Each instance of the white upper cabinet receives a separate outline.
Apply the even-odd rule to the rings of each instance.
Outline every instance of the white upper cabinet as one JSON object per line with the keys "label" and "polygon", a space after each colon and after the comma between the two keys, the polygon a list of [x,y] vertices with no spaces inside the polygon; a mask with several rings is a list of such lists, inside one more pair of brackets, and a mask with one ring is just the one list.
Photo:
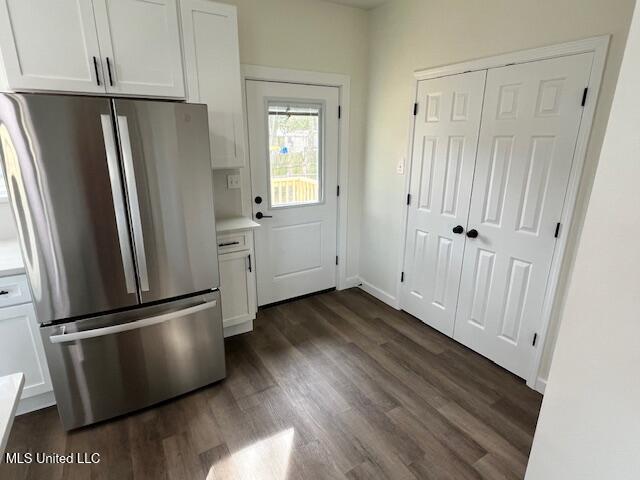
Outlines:
{"label": "white upper cabinet", "polygon": [[0,88],[12,91],[24,91],[39,90],[178,98],[185,98],[177,5],[175,0],[0,0],[0,48],[2,64],[0,68]]}
{"label": "white upper cabinet", "polygon": [[184,85],[176,0],[93,0],[95,16],[107,88],[107,92],[117,94],[184,98]]}
{"label": "white upper cabinet", "polygon": [[181,16],[185,66],[187,82],[187,101],[207,104],[209,112],[209,121],[212,161],[212,168],[217,169],[243,167],[245,163],[244,153],[240,64],[236,7],[204,0],[181,0]]}
{"label": "white upper cabinet", "polygon": [[0,50],[4,68],[0,74],[0,87],[7,90],[34,90],[77,91],[95,93],[105,93],[98,41],[91,0],[0,0]]}

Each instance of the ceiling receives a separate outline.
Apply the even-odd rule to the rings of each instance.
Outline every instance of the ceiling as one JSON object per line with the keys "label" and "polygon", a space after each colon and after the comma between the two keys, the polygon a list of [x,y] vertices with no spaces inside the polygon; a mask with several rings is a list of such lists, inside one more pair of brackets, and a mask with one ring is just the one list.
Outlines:
{"label": "ceiling", "polygon": [[365,9],[371,9],[381,5],[389,0],[324,0],[331,2],[350,6]]}

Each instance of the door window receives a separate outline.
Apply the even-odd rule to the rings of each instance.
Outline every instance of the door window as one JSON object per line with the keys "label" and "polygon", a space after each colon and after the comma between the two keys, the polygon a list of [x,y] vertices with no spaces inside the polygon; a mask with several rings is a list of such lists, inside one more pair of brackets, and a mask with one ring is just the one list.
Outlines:
{"label": "door window", "polygon": [[270,207],[274,208],[321,203],[322,199],[322,150],[321,145],[322,131],[322,104],[274,103],[269,102],[268,106],[269,160],[269,177]]}

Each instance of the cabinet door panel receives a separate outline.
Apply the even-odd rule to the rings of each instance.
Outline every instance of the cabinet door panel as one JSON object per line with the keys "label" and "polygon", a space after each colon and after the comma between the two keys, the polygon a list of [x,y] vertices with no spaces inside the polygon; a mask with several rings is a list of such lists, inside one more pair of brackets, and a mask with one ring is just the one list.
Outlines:
{"label": "cabinet door panel", "polygon": [[251,319],[255,318],[255,280],[252,265],[252,258],[249,251],[243,251],[219,255],[219,263],[221,283],[220,289],[222,295],[221,299],[223,316],[224,327],[230,327]]}
{"label": "cabinet door panel", "polygon": [[213,168],[232,168],[244,166],[241,83],[236,10],[235,7],[202,0],[183,0],[181,4],[182,26],[188,101],[207,104],[209,112],[209,125]]}
{"label": "cabinet door panel", "polygon": [[105,63],[107,91],[114,94],[184,98],[184,85],[176,0],[93,0],[101,52]]}
{"label": "cabinet door panel", "polygon": [[105,89],[95,24],[91,0],[0,0],[0,47],[6,71],[8,88],[15,91],[39,90],[72,91],[94,93],[104,93]]}
{"label": "cabinet door panel", "polygon": [[25,374],[25,383],[22,398],[25,398],[51,391],[52,387],[38,326],[32,304],[24,304],[0,309],[0,376],[21,372]]}

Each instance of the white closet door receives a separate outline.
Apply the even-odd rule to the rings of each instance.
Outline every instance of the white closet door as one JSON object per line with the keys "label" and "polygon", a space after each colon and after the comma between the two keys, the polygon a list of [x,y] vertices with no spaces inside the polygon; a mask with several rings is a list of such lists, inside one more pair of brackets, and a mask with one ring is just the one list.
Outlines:
{"label": "white closet door", "polygon": [[480,71],[418,82],[417,96],[418,108],[415,122],[410,191],[412,199],[409,208],[403,284],[401,299],[402,308],[438,330],[450,336],[453,331],[465,240],[464,234],[454,232],[466,227],[482,108],[486,71]]}
{"label": "white closet door", "polygon": [[13,91],[36,90],[70,91],[93,93],[105,93],[105,85],[91,0],[0,0],[0,50],[7,76],[8,87]]}
{"label": "white closet door", "polygon": [[592,53],[577,55],[492,69],[487,74],[485,99],[467,233],[474,228],[478,233],[477,238],[467,238],[465,250],[454,338],[519,376],[528,376],[533,360],[533,336],[538,331],[551,262],[556,242],[555,233],[557,223],[560,219],[583,109],[581,105],[584,89],[588,83],[592,64]]}
{"label": "white closet door", "polygon": [[185,94],[176,0],[93,0],[94,9],[101,52],[104,60],[105,80],[108,93],[115,94],[184,98]]}

